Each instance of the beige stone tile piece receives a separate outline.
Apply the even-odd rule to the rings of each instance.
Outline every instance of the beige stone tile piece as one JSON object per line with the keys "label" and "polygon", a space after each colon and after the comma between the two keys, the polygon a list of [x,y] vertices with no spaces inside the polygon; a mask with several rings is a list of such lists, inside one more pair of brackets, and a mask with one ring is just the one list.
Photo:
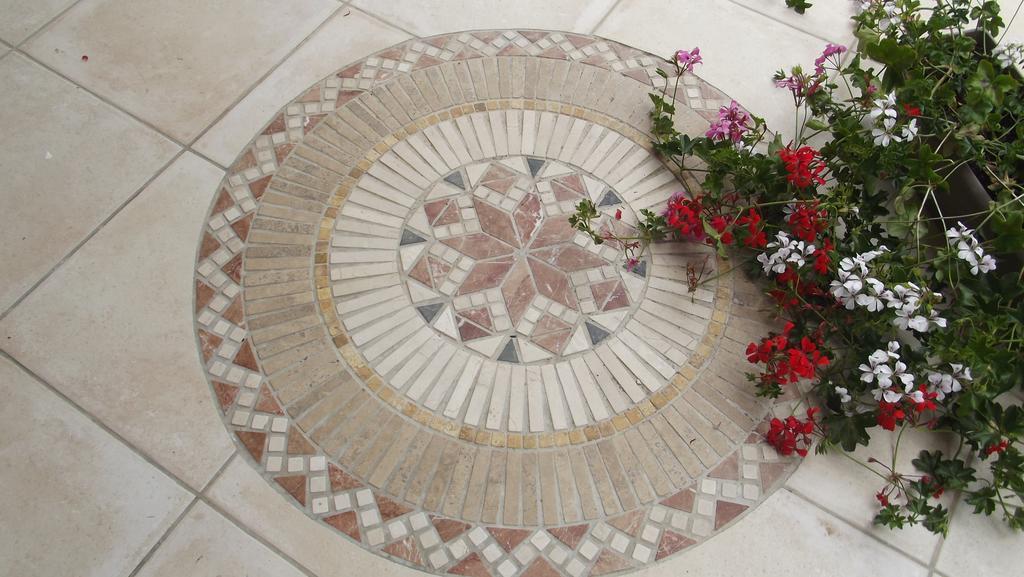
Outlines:
{"label": "beige stone tile piece", "polygon": [[19,44],[67,7],[73,4],[75,0],[0,0],[0,13],[3,17],[0,21],[0,40],[15,45]]}
{"label": "beige stone tile piece", "polygon": [[807,577],[925,577],[928,573],[927,568],[912,561],[817,507],[784,490],[780,490],[731,527],[701,545],[658,564],[630,574],[634,577],[684,576],[689,577],[725,577],[763,575],[799,575]]}
{"label": "beige stone tile piece", "polygon": [[193,327],[193,275],[197,238],[212,195],[224,173],[207,162],[187,152],[176,161],[0,323],[0,336],[5,350],[180,478],[197,488],[205,484],[232,452],[233,445],[225,431],[199,362]]}
{"label": "beige stone tile piece", "polygon": [[302,46],[236,105],[205,134],[196,142],[195,149],[227,167],[272,115],[298,95],[294,92],[312,85],[333,72],[373,53],[408,39],[407,34],[387,25],[357,9],[346,9],[336,14]]}
{"label": "beige stone tile piece", "polygon": [[[27,51],[69,77],[155,125],[179,140],[191,141],[339,6],[333,0],[313,0],[284,4],[270,0],[187,0],[171,3],[154,0],[83,0],[25,45]],[[81,54],[89,55],[88,62],[81,62]]]}
{"label": "beige stone tile piece", "polygon": [[386,3],[375,0],[354,0],[354,5],[419,36],[429,36],[457,30],[501,29],[512,26],[522,29],[560,30],[581,33],[590,33],[614,4],[614,0],[561,0],[555,3],[542,0],[521,0],[514,2],[498,0],[392,0]]}
{"label": "beige stone tile piece", "polygon": [[[940,539],[920,526],[894,531],[873,525],[872,521],[879,507],[875,495],[885,484],[884,480],[845,456],[835,452],[827,455],[810,454],[787,481],[786,486],[797,493],[923,562],[928,564]],[[907,430],[900,443],[896,470],[911,474],[920,474],[911,464],[921,450],[941,449],[945,452],[956,448],[947,444],[949,438],[930,432]],[[863,462],[872,457],[884,463],[890,463],[892,451],[897,435],[883,430],[877,430],[868,448],[861,447],[852,455]],[[946,508],[950,506],[950,497],[942,499]],[[875,466],[876,470],[885,473],[882,468]]]}
{"label": "beige stone tile piece", "polygon": [[140,577],[178,577],[184,573],[192,577],[217,577],[229,575],[244,575],[248,577],[301,577],[304,573],[246,533],[208,505],[200,501],[188,512],[136,575]]}
{"label": "beige stone tile piece", "polygon": [[[704,63],[695,70],[698,75],[736,100],[754,113],[765,118],[770,128],[783,134],[785,138],[792,138],[794,110],[791,96],[787,91],[773,87],[772,76],[776,70],[799,64],[807,69],[825,46],[821,40],[732,3],[713,0],[693,0],[683,3],[667,0],[622,0],[596,30],[596,34],[667,58],[678,49],[700,47]],[[658,14],[671,14],[673,17],[657,18]],[[727,22],[728,34],[721,33]]]}
{"label": "beige stone tile piece", "polygon": [[12,53],[0,60],[0,132],[0,170],[5,176],[0,191],[0,270],[4,271],[0,287],[0,312],[10,307],[177,152],[177,145],[21,55]]}
{"label": "beige stone tile piece", "polygon": [[[777,2],[773,0],[729,0],[751,10],[810,34],[838,44],[849,46],[854,44],[854,24],[851,17],[859,12],[859,2],[851,1],[832,1],[826,0],[813,3],[813,7],[807,10],[801,15],[785,5],[785,2]],[[810,69],[805,65],[804,69]]]}
{"label": "beige stone tile piece", "polygon": [[372,575],[382,577],[422,577],[422,573],[380,557],[363,549],[326,525],[309,518],[286,497],[275,491],[244,459],[239,458],[232,461],[206,492],[211,500],[258,535],[292,558],[300,561],[317,577],[350,577],[356,575]]}
{"label": "beige stone tile piece", "polygon": [[[1024,551],[1021,533],[1012,531],[1004,521],[998,506],[991,517],[974,514],[971,505],[960,502],[950,525],[949,535],[942,547],[935,567],[947,577],[1010,577],[1019,575],[1024,564]],[[991,461],[984,462],[976,461],[972,466],[981,472],[978,477],[991,477],[986,474]]]}
{"label": "beige stone tile piece", "polygon": [[0,405],[0,416],[6,428],[0,439],[0,466],[4,470],[0,502],[0,574],[14,576],[43,575],[50,577],[104,577],[129,574],[189,503],[192,495],[96,424],[7,359],[0,359],[0,387],[5,401]]}

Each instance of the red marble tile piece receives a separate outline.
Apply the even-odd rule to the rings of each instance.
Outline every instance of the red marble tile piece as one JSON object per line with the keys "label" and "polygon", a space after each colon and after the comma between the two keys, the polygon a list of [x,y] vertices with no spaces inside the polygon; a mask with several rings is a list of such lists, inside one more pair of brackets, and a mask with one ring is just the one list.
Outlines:
{"label": "red marble tile piece", "polygon": [[258,162],[251,148],[248,148],[245,152],[231,167],[231,172],[241,172],[257,166]]}
{"label": "red marble tile piece", "polygon": [[589,526],[585,524],[548,529],[548,532],[557,539],[565,544],[574,550],[579,543],[586,534]]}
{"label": "red marble tile piece", "polygon": [[[304,134],[307,134],[315,128],[326,116],[326,114],[320,114],[318,115],[311,115],[306,117],[303,127]],[[284,146],[288,146],[288,151],[289,153],[294,146],[292,145],[282,145],[275,148],[275,150],[278,156],[278,164],[280,165],[285,157],[287,156],[287,152],[282,155],[280,151]]]}
{"label": "red marble tile piece", "polygon": [[490,43],[500,36],[502,33],[498,31],[481,31],[472,33],[472,35],[480,40],[485,43]]}
{"label": "red marble tile piece", "polygon": [[195,309],[197,313],[203,309],[213,298],[216,293],[214,289],[210,287],[200,280],[195,280],[196,290],[196,296]]}
{"label": "red marble tile piece", "polygon": [[619,281],[617,285],[613,290],[608,300],[602,308],[603,311],[608,311],[620,308],[628,307],[630,303],[624,285]]}
{"label": "red marble tile piece", "polygon": [[[275,152],[275,156],[278,166],[282,165],[294,147],[293,144],[285,143],[276,146],[274,150]],[[323,116],[319,116],[313,121],[314,117],[309,117],[304,127],[304,131],[307,132],[313,128]]]}
{"label": "red marble tile piece", "polygon": [[241,276],[243,261],[242,254],[238,254],[230,260],[222,267],[222,271],[232,279],[237,284],[241,284]]}
{"label": "red marble tile piece", "polygon": [[226,309],[221,313],[223,318],[237,325],[241,325],[244,320],[244,312],[241,297],[236,297]]}
{"label": "red marble tile piece", "polygon": [[608,70],[612,68],[609,63],[604,57],[602,53],[596,53],[584,59],[579,62],[585,64],[599,67]]}
{"label": "red marble tile piece", "polygon": [[632,78],[645,85],[650,85],[651,81],[649,76],[645,69],[635,69],[623,72],[623,74]]}
{"label": "red marble tile piece", "polygon": [[545,248],[533,251],[531,255],[544,261],[566,272],[572,272],[600,267],[606,264],[606,260],[573,244]]}
{"label": "red marble tile piece", "polygon": [[695,498],[695,493],[692,489],[688,488],[682,490],[675,494],[661,501],[662,505],[686,512],[692,512]]}
{"label": "red marble tile piece", "polygon": [[536,295],[536,291],[528,266],[524,261],[520,260],[509,274],[501,290],[512,323],[517,324]]}
{"label": "red marble tile piece", "polygon": [[656,560],[660,560],[696,543],[694,540],[674,532],[670,530],[666,530],[662,537],[657,549]]}
{"label": "red marble tile piece", "polygon": [[529,566],[521,576],[522,577],[562,577],[562,574],[555,569],[543,558],[538,558]]}
{"label": "red marble tile piece", "polygon": [[739,480],[739,467],[738,458],[735,452],[734,452],[725,459],[714,469],[709,474],[709,476],[715,478],[731,480]]}
{"label": "red marble tile piece", "polygon": [[553,192],[557,200],[561,201],[566,200],[574,200],[586,196],[586,190],[580,176],[576,174],[572,174],[563,176],[553,179],[551,183]]}
{"label": "red marble tile piece", "polygon": [[245,431],[238,431],[236,434],[243,445],[257,463],[261,462],[264,451],[266,437],[266,433]]}
{"label": "red marble tile piece", "polygon": [[579,310],[576,298],[568,278],[564,273],[537,259],[529,258],[529,266],[535,282],[537,291],[546,297],[574,310]]}
{"label": "red marble tile piece", "polygon": [[448,573],[470,577],[493,577],[487,569],[484,563],[477,553],[472,553],[456,565],[449,569]]}
{"label": "red marble tile piece", "polygon": [[569,223],[567,219],[561,218],[546,219],[535,234],[532,243],[532,248],[541,248],[569,241],[574,237],[575,231]]}
{"label": "red marble tile piece", "polygon": [[267,386],[261,387],[257,396],[257,401],[254,407],[255,411],[281,415],[285,414]]}
{"label": "red marble tile piece", "polygon": [[543,58],[547,58],[564,60],[568,60],[568,56],[562,49],[557,46],[552,46],[539,54],[538,56]]}
{"label": "red marble tile piece", "polygon": [[313,102],[319,102],[321,99],[321,88],[319,84],[317,84],[298,99],[298,102],[302,102],[306,103]]}
{"label": "red marble tile piece", "polygon": [[362,69],[362,62],[349,67],[339,72],[337,76],[341,78],[356,78],[360,73]]}
{"label": "red marble tile piece", "polygon": [[537,345],[555,354],[559,354],[562,350],[567,342],[570,338],[572,333],[568,331],[561,331],[539,336],[533,336],[532,339]]}
{"label": "red marble tile piece", "polygon": [[489,336],[491,333],[471,323],[460,317],[457,321],[457,327],[462,341],[469,341]]}
{"label": "red marble tile piece", "polygon": [[644,520],[644,510],[634,510],[629,512],[607,520],[609,524],[625,533],[635,537],[637,536]]}
{"label": "red marble tile piece", "polygon": [[273,120],[262,133],[264,135],[272,135],[276,133],[284,132],[287,128],[285,118],[283,112],[277,116]]}
{"label": "red marble tile piece", "polygon": [[512,258],[504,258],[495,260],[476,263],[463,281],[457,294],[467,294],[498,286],[508,275],[514,264]]}
{"label": "red marble tile piece", "polygon": [[526,245],[530,240],[542,220],[541,211],[541,204],[539,198],[536,194],[527,194],[523,199],[515,210],[513,216],[518,231],[520,242],[520,246]]}
{"label": "red marble tile piece", "polygon": [[260,199],[270,182],[272,176],[265,176],[249,183],[249,190],[256,200]]}
{"label": "red marble tile piece", "polygon": [[339,92],[338,97],[336,101],[336,107],[340,108],[344,104],[362,94],[362,91],[350,90],[344,90]]}
{"label": "red marble tile piece", "polygon": [[444,281],[452,267],[451,265],[440,259],[429,254],[427,257],[428,268],[435,287],[440,286]]}
{"label": "red marble tile piece", "polygon": [[447,43],[454,35],[443,35],[436,37],[427,39],[423,39],[422,41],[435,47],[441,49],[445,47]]}
{"label": "red marble tile piece", "polygon": [[424,53],[425,54],[421,54],[419,58],[411,70],[418,70],[429,67],[436,66],[443,63],[443,61]]}
{"label": "red marble tile piece", "polygon": [[530,536],[532,532],[528,530],[491,527],[487,529],[499,544],[503,548],[509,553],[524,540]]}
{"label": "red marble tile piece", "polygon": [[545,313],[538,321],[533,332],[534,335],[540,335],[556,331],[561,331],[570,329],[573,327],[563,321],[547,313]]}
{"label": "red marble tile piece", "polygon": [[251,213],[231,224],[232,228],[242,241],[246,240],[250,229],[254,213]]}
{"label": "red marble tile piece", "polygon": [[443,214],[450,204],[450,200],[440,200],[429,202],[424,204],[423,208],[428,220],[431,225],[435,225],[435,221]]}
{"label": "red marble tile piece", "polygon": [[199,259],[207,258],[221,246],[219,241],[209,234],[208,233],[204,233],[200,248],[199,255]]}
{"label": "red marble tile piece", "polygon": [[719,529],[734,519],[748,508],[748,506],[721,500],[716,503],[715,530]]}
{"label": "red marble tile piece", "polygon": [[548,33],[541,31],[519,30],[518,33],[532,42],[536,42],[542,39],[548,35]]}
{"label": "red marble tile piece", "polygon": [[595,42],[595,39],[587,37],[570,34],[565,34],[566,38],[572,43],[575,48],[580,49]]}
{"label": "red marble tile piece", "polygon": [[363,484],[336,466],[328,464],[328,474],[332,492],[346,491],[363,487]]}
{"label": "red marble tile piece", "polygon": [[233,362],[238,365],[249,369],[255,372],[260,372],[249,342],[247,338],[242,343],[239,350],[236,354]]}
{"label": "red marble tile piece", "polygon": [[474,204],[479,220],[481,228],[484,232],[512,246],[516,247],[520,247],[520,240],[516,232],[511,216],[506,212],[500,209],[494,207],[476,198]]}
{"label": "red marble tile piece", "polygon": [[473,233],[459,237],[446,239],[442,241],[444,244],[453,248],[465,255],[477,260],[482,260],[512,254],[514,249],[510,246],[492,237],[482,233]]}
{"label": "red marble tile piece", "polygon": [[470,524],[452,519],[437,517],[432,519],[432,523],[444,542],[448,542],[472,528]]}
{"label": "red marble tile piece", "polygon": [[222,338],[212,333],[200,329],[198,333],[202,354],[205,361],[209,361],[209,360],[220,346],[223,340]]}
{"label": "red marble tile piece", "polygon": [[428,256],[423,256],[413,267],[409,272],[408,276],[420,282],[428,287],[433,287],[433,283],[431,279],[427,257]]}
{"label": "red marble tile piece", "polygon": [[237,397],[239,391],[238,387],[228,384],[216,381],[212,381],[212,385],[221,410],[224,412],[231,406]]}
{"label": "red marble tile piece", "polygon": [[376,500],[380,514],[384,521],[388,521],[406,514],[412,511],[412,509],[381,495],[375,495]]}
{"label": "red marble tile piece", "polygon": [[423,557],[415,540],[411,535],[402,540],[394,542],[382,548],[383,552],[405,560],[415,565],[423,566]]}
{"label": "red marble tile piece", "polygon": [[522,49],[516,45],[510,43],[505,47],[498,52],[496,56],[528,56],[529,54]]}
{"label": "red marble tile piece", "polygon": [[288,434],[287,455],[315,455],[317,451],[315,447],[311,444],[302,432],[296,427],[291,427]]}
{"label": "red marble tile piece", "polygon": [[234,205],[234,201],[226,189],[221,189],[216,201],[211,211],[211,214],[218,214]]}
{"label": "red marble tile piece", "polygon": [[466,47],[457,54],[451,59],[454,61],[465,60],[479,58],[481,57],[481,54],[470,48]]}
{"label": "red marble tile piece", "polygon": [[354,511],[350,511],[327,517],[323,519],[324,522],[347,535],[359,543],[360,535],[356,513]]}
{"label": "red marble tile piece", "polygon": [[590,289],[598,308],[602,307],[617,285],[621,282],[613,279],[592,284]]}
{"label": "red marble tile piece", "polygon": [[762,488],[764,492],[769,491],[779,479],[784,476],[787,467],[786,463],[780,462],[774,463],[760,463],[760,473]]}
{"label": "red marble tile piece", "polygon": [[461,222],[460,210],[457,204],[453,201],[449,201],[448,205],[435,224],[436,226],[447,225]]}
{"label": "red marble tile piece", "polygon": [[404,55],[404,51],[400,48],[391,48],[377,54],[376,57],[383,59],[398,60],[402,60]]}
{"label": "red marble tile piece", "polygon": [[598,576],[603,575],[623,570],[631,566],[630,562],[623,557],[608,549],[604,549],[598,556],[589,575]]}
{"label": "red marble tile piece", "polygon": [[487,307],[480,307],[478,308],[468,309],[461,312],[458,314],[461,316],[484,328],[493,330],[493,320]]}
{"label": "red marble tile piece", "polygon": [[302,505],[306,504],[306,475],[294,475],[292,476],[279,477],[273,478],[279,485]]}

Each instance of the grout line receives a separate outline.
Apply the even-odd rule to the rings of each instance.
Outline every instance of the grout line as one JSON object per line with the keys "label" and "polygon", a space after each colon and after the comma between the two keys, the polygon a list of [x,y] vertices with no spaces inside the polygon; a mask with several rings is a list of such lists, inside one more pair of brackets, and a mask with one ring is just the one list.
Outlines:
{"label": "grout line", "polygon": [[879,536],[870,532],[845,516],[830,510],[810,498],[799,491],[787,486],[783,486],[781,490],[784,490],[804,501],[825,513],[842,521],[855,530],[886,547],[888,549],[897,553],[905,558],[922,567],[927,569],[928,565],[924,562],[910,555],[903,550],[896,547]]}
{"label": "grout line", "polygon": [[194,507],[199,501],[198,497],[193,497],[189,504],[185,507],[179,515],[170,525],[158,539],[150,548],[131,572],[128,577],[135,577],[143,567],[152,557],[170,535],[174,531],[184,518]]}
{"label": "grout line", "polygon": [[348,5],[351,0],[339,0],[340,4],[333,10],[305,37],[293,47],[278,61],[274,64],[261,76],[247,88],[243,90],[241,94],[215,118],[196,136],[187,144],[190,148],[204,136],[268,78],[272,74],[277,70],[314,36],[336,17]]}
{"label": "grout line", "polygon": [[92,422],[98,427],[150,465],[163,474],[193,496],[193,500],[172,526],[176,525],[190,508],[199,500],[219,513],[240,530],[291,564],[298,570],[309,577],[318,577],[313,572],[272,543],[255,532],[204,494],[226,469],[238,454],[236,448],[216,473],[204,486],[201,492],[196,490],[141,449],[130,442],[97,417],[55,387],[1,348],[0,357],[6,359]]}
{"label": "grout line", "polygon": [[61,10],[55,15],[26,37],[16,45],[12,45],[14,49],[19,49],[25,44],[36,38],[38,36],[55,22],[76,6],[82,2],[82,0],[76,0]]}
{"label": "grout line", "polygon": [[604,14],[590,31],[589,34],[592,35],[596,35],[598,30],[605,22],[610,16],[619,6],[624,0],[616,0],[613,4],[605,14]]}
{"label": "grout line", "polygon": [[418,39],[431,37],[436,35],[431,35],[421,36],[418,34],[406,29],[395,23],[389,21],[365,9],[361,9],[353,6],[352,9],[358,11],[366,16],[390,27],[400,31],[410,36],[410,39]]}
{"label": "grout line", "polygon": [[133,193],[119,205],[38,280],[0,315],[0,321],[4,320],[9,314],[50,277],[66,262],[70,259],[89,241],[97,234],[133,200],[137,197],[185,153],[187,149],[181,149],[163,165]]}
{"label": "grout line", "polygon": [[834,41],[817,34],[803,29],[791,23],[780,19],[770,14],[761,11],[753,7],[741,3],[736,0],[725,0],[728,2],[742,9],[744,9],[757,14],[793,30],[807,35],[828,43]]}

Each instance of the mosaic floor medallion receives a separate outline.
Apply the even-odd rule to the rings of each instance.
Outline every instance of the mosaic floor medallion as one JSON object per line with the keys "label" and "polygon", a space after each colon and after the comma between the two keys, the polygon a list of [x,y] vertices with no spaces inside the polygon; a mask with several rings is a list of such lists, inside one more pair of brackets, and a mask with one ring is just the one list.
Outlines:
{"label": "mosaic floor medallion", "polygon": [[[626,269],[623,252],[572,230],[566,219],[580,200],[591,199],[602,213],[598,226],[629,235],[641,209],[657,210],[684,187],[650,150],[647,92],[666,83],[657,72],[660,59],[599,38],[540,31],[486,31],[412,40],[346,66],[309,89],[275,116],[243,151],[218,190],[200,244],[195,278],[197,336],[213,394],[242,453],[284,497],[340,536],[383,556],[430,573],[496,577],[601,575],[636,570],[693,546],[725,527],[763,500],[796,467],[761,442],[765,420],[773,412],[789,413],[789,399],[773,403],[757,398],[745,377],[745,345],[767,329],[760,292],[738,275],[717,275],[730,266],[701,245],[658,243],[639,265]],[[729,99],[696,77],[686,75],[678,88],[681,126],[699,128]],[[702,270],[707,281],[691,292],[688,278]]]}

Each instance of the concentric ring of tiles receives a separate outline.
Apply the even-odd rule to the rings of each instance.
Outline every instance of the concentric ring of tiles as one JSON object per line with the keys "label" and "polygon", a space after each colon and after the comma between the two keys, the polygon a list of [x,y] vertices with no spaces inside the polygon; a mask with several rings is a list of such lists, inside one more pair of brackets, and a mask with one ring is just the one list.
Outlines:
{"label": "concentric ring of tiles", "polygon": [[[756,288],[729,274],[690,294],[687,270],[728,268],[700,246],[658,244],[644,263],[628,272],[614,246],[596,246],[564,224],[579,198],[591,198],[603,210],[602,225],[628,228],[642,208],[656,209],[681,186],[648,150],[647,91],[663,84],[655,57],[597,38],[538,31],[490,31],[409,41],[345,68],[309,89],[274,118],[231,166],[205,226],[197,264],[196,319],[202,358],[227,425],[260,472],[308,514],[376,553],[432,573],[478,576],[599,575],[634,569],[680,551],[721,529],[765,497],[796,465],[779,459],[756,432],[770,411],[789,412],[790,400],[774,405],[754,397],[743,375],[744,345],[765,330]],[[692,75],[679,88],[682,126],[700,127],[727,98]]]}

